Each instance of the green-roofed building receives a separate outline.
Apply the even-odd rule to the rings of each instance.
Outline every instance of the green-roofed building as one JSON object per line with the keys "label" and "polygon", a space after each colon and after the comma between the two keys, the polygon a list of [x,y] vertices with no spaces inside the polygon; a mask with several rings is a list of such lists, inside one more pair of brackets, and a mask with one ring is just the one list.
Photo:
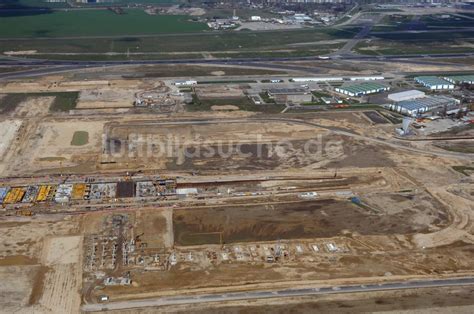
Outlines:
{"label": "green-roofed building", "polygon": [[361,96],[390,90],[390,87],[387,86],[376,82],[362,82],[364,83],[352,84],[343,86],[336,88],[335,87],[335,91],[349,96]]}
{"label": "green-roofed building", "polygon": [[455,84],[461,84],[465,83],[470,84],[474,84],[474,74],[470,74],[468,75],[462,75],[448,76],[444,77],[445,80]]}
{"label": "green-roofed building", "polygon": [[454,84],[453,84],[446,80],[435,76],[420,76],[418,77],[414,77],[415,81],[430,89],[431,90],[441,90],[454,89]]}

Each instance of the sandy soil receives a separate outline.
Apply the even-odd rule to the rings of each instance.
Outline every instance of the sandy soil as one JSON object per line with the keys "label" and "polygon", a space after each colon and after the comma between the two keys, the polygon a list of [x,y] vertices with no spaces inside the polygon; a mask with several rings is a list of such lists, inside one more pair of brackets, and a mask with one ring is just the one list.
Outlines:
{"label": "sandy soil", "polygon": [[48,114],[49,108],[53,101],[55,97],[32,97],[23,102],[15,109],[14,116],[23,117],[33,117],[44,116]]}
{"label": "sandy soil", "polygon": [[172,228],[172,209],[166,209],[161,210],[157,209],[154,209],[152,210],[143,210],[137,211],[136,215],[135,234],[144,234],[141,236],[141,240],[149,244],[147,246],[157,248],[164,247],[171,248],[174,244]]}
{"label": "sandy soil", "polygon": [[85,90],[80,92],[79,98],[77,106],[78,109],[99,108],[133,107],[134,95],[138,90],[109,89],[105,89]]}
{"label": "sandy soil", "polygon": [[4,121],[0,121],[0,161],[2,161],[4,155],[8,150],[13,139],[15,138],[16,134],[22,123],[20,120],[8,120]]}
{"label": "sandy soil", "polygon": [[48,237],[44,243],[43,254],[44,264],[51,268],[46,274],[43,283],[43,289],[41,297],[39,301],[40,306],[48,309],[53,312],[72,313],[77,313],[81,302],[80,290],[82,286],[82,267],[81,260],[82,236],[69,236],[65,237]]}
{"label": "sandy soil", "polygon": [[9,313],[19,310],[24,313],[78,313],[80,301],[79,291],[81,286],[81,257],[82,237],[59,236],[77,232],[77,223],[69,217],[65,218],[59,217],[52,218],[36,217],[29,220],[14,217],[0,223],[0,275],[2,279],[0,283],[0,304],[2,304],[2,311]]}
{"label": "sandy soil", "polygon": [[78,81],[65,79],[63,76],[57,75],[52,75],[34,79],[33,79],[29,79],[5,82],[0,84],[3,93],[16,92],[38,92],[45,91],[52,92],[56,91],[60,92],[65,91],[88,91],[100,89],[119,89],[126,88],[134,89],[143,84],[138,80],[125,80],[121,79],[111,80],[84,80]]}
{"label": "sandy soil", "polygon": [[195,92],[199,99],[218,99],[239,98],[244,97],[243,90],[239,88],[231,86],[208,86],[204,87],[196,87]]}
{"label": "sandy soil", "polygon": [[81,242],[82,240],[80,236],[71,236],[67,237],[49,237],[45,240],[44,244],[43,253],[44,253],[43,260],[44,265],[68,264],[75,263],[80,259],[80,255],[79,257]]}
{"label": "sandy soil", "polygon": [[239,107],[232,105],[213,105],[212,107],[211,105],[211,110],[216,111],[228,111],[239,110]]}
{"label": "sandy soil", "polygon": [[[102,144],[102,133],[104,122],[96,121],[85,121],[71,120],[67,122],[40,122],[31,131],[23,141],[20,150],[14,158],[10,165],[10,171],[17,173],[23,173],[27,172],[32,173],[38,170],[52,168],[58,168],[80,164],[83,159],[93,158],[91,154],[95,156],[100,153],[100,148]],[[71,145],[71,141],[76,131],[87,131],[89,134],[89,140],[88,144],[81,146],[75,146]]]}
{"label": "sandy soil", "polygon": [[9,313],[25,311],[25,309],[29,304],[30,296],[32,288],[31,282],[32,283],[39,272],[40,266],[5,266],[0,268],[0,300],[1,312],[6,313],[11,312]]}

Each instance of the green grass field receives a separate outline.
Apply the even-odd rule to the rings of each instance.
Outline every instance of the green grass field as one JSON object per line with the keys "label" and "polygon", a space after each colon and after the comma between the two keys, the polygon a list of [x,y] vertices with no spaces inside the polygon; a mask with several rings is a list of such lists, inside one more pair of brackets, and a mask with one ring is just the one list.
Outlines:
{"label": "green grass field", "polygon": [[82,146],[88,144],[89,140],[89,133],[86,131],[76,131],[73,135],[73,137],[71,141],[71,146]]}
{"label": "green grass field", "polygon": [[55,112],[66,112],[75,108],[77,104],[77,101],[79,94],[78,92],[47,92],[43,93],[39,92],[40,93],[13,93],[5,95],[4,97],[0,99],[0,114],[4,114],[13,111],[19,104],[25,100],[30,97],[49,97],[47,96],[55,97],[49,109],[50,111]]}
{"label": "green grass field", "polygon": [[474,171],[474,167],[470,166],[452,166],[453,169],[458,172],[466,176],[467,176],[471,175],[469,173]]}
{"label": "green grass field", "polygon": [[202,100],[198,98],[194,93],[193,95],[193,103],[187,105],[186,107],[187,111],[193,111],[191,112],[200,111],[212,111],[211,107],[215,105],[230,105],[237,106],[241,110],[245,111],[249,111],[271,113],[279,113],[286,107],[283,105],[270,104],[266,105],[255,105],[249,98],[245,97],[240,98],[236,99],[235,98],[229,99],[210,99]]}
{"label": "green grass field", "polygon": [[50,13],[33,15],[0,17],[0,37],[5,38],[46,37],[91,36],[111,36],[170,33],[195,32],[208,29],[207,24],[188,21],[189,17],[176,15],[162,15],[152,16],[145,13],[144,11],[136,9],[127,9],[123,15],[119,15],[109,10],[84,10],[54,11]]}
{"label": "green grass field", "polygon": [[[242,54],[252,55],[256,53],[248,51],[263,50],[273,50],[274,54],[283,49],[289,49],[285,45],[304,42],[312,42],[324,40],[352,38],[359,29],[350,28],[345,30],[341,30],[329,28],[304,29],[303,30],[255,32],[201,32],[194,34],[159,34],[147,37],[139,37],[125,36],[117,38],[107,38],[43,39],[19,40],[12,39],[0,41],[0,51],[36,50],[40,53],[86,53],[90,54],[112,52],[126,53],[141,52],[167,53],[174,52],[194,52],[206,51],[211,52],[236,51]],[[120,59],[116,56],[103,58],[106,59]],[[58,59],[69,59],[69,57],[57,56]],[[176,54],[170,57],[177,58],[183,55]],[[70,59],[82,59],[80,55]],[[54,59],[54,55],[46,57]],[[338,45],[330,45],[331,48]]]}
{"label": "green grass field", "polygon": [[50,111],[55,112],[67,112],[72,109],[76,108],[77,102],[79,96],[79,92],[58,92],[54,93],[48,93],[55,97],[54,101],[53,102],[50,107]]}
{"label": "green grass field", "polygon": [[422,16],[420,20],[423,23],[427,26],[431,28],[435,28],[456,27],[474,27],[474,20],[468,18],[456,16],[451,16],[448,18],[442,18],[438,16],[434,15],[430,15],[426,16]]}
{"label": "green grass field", "polygon": [[[0,2],[0,7],[16,8],[31,9],[40,8],[69,8],[72,6],[67,2],[46,2],[46,0],[4,0]],[[180,2],[180,0],[115,0],[113,3],[114,6],[120,5],[137,4],[175,4]],[[106,2],[104,3],[74,3],[75,6],[90,7],[104,6],[111,5],[111,2]]]}
{"label": "green grass field", "polygon": [[365,40],[358,43],[354,50],[360,54],[371,55],[411,54],[459,53],[472,52],[470,44],[474,43],[474,31],[448,31],[450,32],[428,33],[404,33],[380,34],[374,35],[379,39]]}
{"label": "green grass field", "polygon": [[1,98],[0,99],[0,114],[5,114],[10,112],[14,110],[19,104],[25,100],[26,100],[26,94],[8,94]]}
{"label": "green grass field", "polygon": [[65,8],[70,7],[69,4],[64,2],[54,3],[45,2],[45,0],[3,0],[5,1],[0,1],[0,8],[22,9],[26,9],[49,8]]}

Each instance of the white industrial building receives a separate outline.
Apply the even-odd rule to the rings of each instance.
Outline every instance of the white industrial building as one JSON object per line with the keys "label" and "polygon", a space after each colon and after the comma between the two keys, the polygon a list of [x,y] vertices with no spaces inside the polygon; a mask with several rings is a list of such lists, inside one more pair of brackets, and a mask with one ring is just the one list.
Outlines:
{"label": "white industrial building", "polygon": [[454,84],[443,79],[433,76],[418,76],[420,77],[415,77],[415,81],[432,90],[443,90],[454,89]]}
{"label": "white industrial building", "polygon": [[397,102],[425,97],[425,93],[421,91],[417,90],[408,90],[403,92],[393,93],[388,95],[388,99]]}
{"label": "white industrial building", "polygon": [[196,188],[180,188],[176,189],[176,194],[179,196],[195,195],[198,194],[198,189]]}
{"label": "white industrial building", "polygon": [[378,80],[382,80],[386,79],[382,76],[364,76],[362,77],[352,77],[348,78],[352,81],[356,81],[359,80],[366,81]]}
{"label": "white industrial building", "polygon": [[345,80],[341,77],[301,77],[299,78],[292,78],[291,80],[294,82],[318,82],[337,81],[341,81]]}
{"label": "white industrial building", "polygon": [[182,80],[178,81],[175,81],[174,85],[179,86],[186,86],[197,85],[197,81],[195,80]]}
{"label": "white industrial building", "polygon": [[340,104],[344,102],[340,99],[332,97],[321,97],[320,100],[326,104]]}
{"label": "white industrial building", "polygon": [[445,109],[449,110],[452,109],[459,104],[459,100],[450,97],[442,96],[432,96],[428,97],[420,98],[418,99],[406,100],[395,103],[389,106],[390,110],[392,110],[408,116],[416,116],[419,114],[424,113],[438,109]]}
{"label": "white industrial building", "polygon": [[[319,82],[338,81],[343,81],[345,80],[343,77],[300,77],[290,79],[294,82]],[[382,76],[361,76],[357,77],[353,77],[345,78],[351,81],[359,81],[357,80],[364,81],[382,80],[386,79]]]}

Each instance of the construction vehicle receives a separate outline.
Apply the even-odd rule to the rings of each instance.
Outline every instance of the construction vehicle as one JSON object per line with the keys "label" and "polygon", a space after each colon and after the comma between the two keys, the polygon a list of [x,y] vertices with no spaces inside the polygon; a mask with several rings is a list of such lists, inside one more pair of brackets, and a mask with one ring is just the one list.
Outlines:
{"label": "construction vehicle", "polygon": [[34,213],[30,210],[23,209],[21,210],[17,210],[16,213],[17,216],[33,216]]}

